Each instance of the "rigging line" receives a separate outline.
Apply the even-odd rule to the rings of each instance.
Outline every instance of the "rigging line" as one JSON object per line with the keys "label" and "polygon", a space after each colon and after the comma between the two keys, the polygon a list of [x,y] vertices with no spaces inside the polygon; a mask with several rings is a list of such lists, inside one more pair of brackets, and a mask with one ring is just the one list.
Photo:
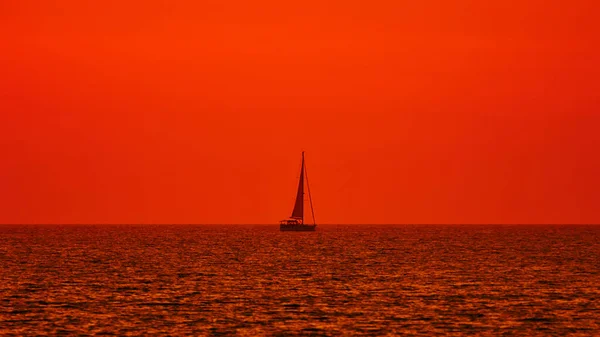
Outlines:
{"label": "rigging line", "polygon": [[307,187],[309,196],[309,200],[311,209],[311,212],[313,220],[313,224],[316,224],[315,216],[313,207],[312,198],[310,190],[310,186],[307,172],[306,165],[304,162],[304,172],[306,177],[307,183]]}

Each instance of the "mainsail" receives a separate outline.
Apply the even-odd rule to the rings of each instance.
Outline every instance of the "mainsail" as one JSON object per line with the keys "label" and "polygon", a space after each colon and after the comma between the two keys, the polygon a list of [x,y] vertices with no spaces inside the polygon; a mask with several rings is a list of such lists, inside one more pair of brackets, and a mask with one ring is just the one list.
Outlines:
{"label": "mainsail", "polygon": [[291,218],[303,220],[304,210],[304,151],[302,154],[302,163],[299,182],[296,200],[294,208],[292,214]]}

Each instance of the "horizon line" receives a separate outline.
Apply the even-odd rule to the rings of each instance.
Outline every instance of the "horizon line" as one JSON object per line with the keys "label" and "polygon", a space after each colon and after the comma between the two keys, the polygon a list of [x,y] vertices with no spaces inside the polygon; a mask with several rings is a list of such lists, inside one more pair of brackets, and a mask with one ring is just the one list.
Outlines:
{"label": "horizon line", "polygon": [[[104,223],[87,223],[83,222],[79,223],[4,223],[0,222],[0,226],[16,226],[20,225],[35,226],[54,225],[63,226],[75,226],[79,225],[84,226],[118,226],[122,225],[141,226],[191,226],[271,226],[276,227],[280,225],[269,223],[162,223],[118,223],[114,222]],[[405,226],[483,226],[533,226],[554,225],[558,226],[571,225],[600,225],[600,223],[512,223],[485,223],[480,223],[321,223],[316,226]]]}

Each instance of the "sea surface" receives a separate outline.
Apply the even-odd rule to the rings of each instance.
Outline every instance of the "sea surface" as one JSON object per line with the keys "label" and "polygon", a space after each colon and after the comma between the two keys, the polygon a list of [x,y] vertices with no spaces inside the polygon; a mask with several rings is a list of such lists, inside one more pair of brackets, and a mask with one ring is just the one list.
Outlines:
{"label": "sea surface", "polygon": [[320,226],[315,233],[279,232],[277,226],[138,225],[62,226],[0,225],[0,335],[243,335],[321,335],[518,336],[581,336],[600,335],[600,226],[431,225],[359,226],[340,225]]}

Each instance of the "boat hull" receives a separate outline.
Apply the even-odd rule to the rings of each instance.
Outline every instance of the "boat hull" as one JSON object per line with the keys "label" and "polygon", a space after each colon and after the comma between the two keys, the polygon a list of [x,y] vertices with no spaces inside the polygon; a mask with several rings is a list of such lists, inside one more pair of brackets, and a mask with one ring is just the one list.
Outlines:
{"label": "boat hull", "polygon": [[280,231],[295,231],[299,232],[304,231],[315,231],[316,225],[293,224],[280,224]]}

